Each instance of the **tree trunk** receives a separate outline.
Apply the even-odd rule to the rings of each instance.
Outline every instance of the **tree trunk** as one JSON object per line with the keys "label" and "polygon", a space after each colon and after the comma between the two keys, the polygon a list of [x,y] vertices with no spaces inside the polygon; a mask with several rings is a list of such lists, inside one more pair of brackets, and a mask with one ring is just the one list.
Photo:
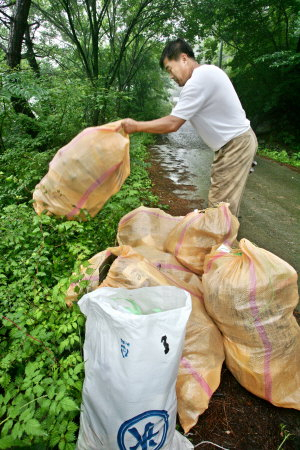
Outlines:
{"label": "tree trunk", "polygon": [[[26,30],[28,17],[31,3],[31,0],[16,0],[14,12],[11,22],[9,37],[7,56],[7,60],[8,66],[12,69],[18,69],[21,61],[21,55],[23,38]],[[15,112],[24,114],[33,119],[36,119],[28,103],[24,98],[11,96],[11,101]],[[35,130],[28,126],[27,131],[33,138],[37,134]]]}
{"label": "tree trunk", "polygon": [[8,47],[7,56],[7,60],[9,67],[14,68],[18,66],[21,61],[21,57],[22,43],[25,32],[27,25],[27,21],[31,4],[31,0],[16,0],[15,9],[13,17],[11,21],[11,26],[10,30]]}

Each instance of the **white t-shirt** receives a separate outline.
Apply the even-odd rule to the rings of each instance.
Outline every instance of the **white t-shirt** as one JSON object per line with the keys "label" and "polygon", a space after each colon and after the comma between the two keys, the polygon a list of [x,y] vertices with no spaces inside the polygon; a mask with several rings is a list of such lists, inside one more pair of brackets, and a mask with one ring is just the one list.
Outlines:
{"label": "white t-shirt", "polygon": [[235,90],[229,78],[225,72],[216,66],[203,64],[194,69],[191,77],[182,88],[178,102],[170,114],[185,120],[189,120],[197,132],[207,145],[213,150],[218,150],[233,138],[239,136],[250,128],[250,123],[246,116]]}

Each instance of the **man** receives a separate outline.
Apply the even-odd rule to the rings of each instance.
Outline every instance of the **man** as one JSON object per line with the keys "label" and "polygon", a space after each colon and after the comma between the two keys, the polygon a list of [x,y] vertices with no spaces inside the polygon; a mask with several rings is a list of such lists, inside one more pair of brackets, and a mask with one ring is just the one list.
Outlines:
{"label": "man", "polygon": [[213,206],[222,201],[229,202],[231,211],[234,215],[238,215],[241,200],[253,159],[257,149],[257,140],[243,109],[233,86],[227,75],[218,66],[197,63],[192,49],[182,38],[168,43],[162,53],[160,60],[161,67],[166,69],[170,76],[182,88],[178,102],[169,115],[156,120],[146,121],[136,121],[129,118],[122,120],[122,125],[126,133],[142,132],[155,133],[168,133],[177,131],[188,119],[202,139],[215,153],[211,171],[211,185],[208,197],[208,205]]}

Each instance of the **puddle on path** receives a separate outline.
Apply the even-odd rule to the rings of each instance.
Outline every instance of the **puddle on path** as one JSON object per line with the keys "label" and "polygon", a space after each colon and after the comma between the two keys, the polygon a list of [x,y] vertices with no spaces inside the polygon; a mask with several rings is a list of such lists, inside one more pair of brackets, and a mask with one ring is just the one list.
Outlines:
{"label": "puddle on path", "polygon": [[207,198],[210,182],[210,168],[213,157],[213,153],[196,134],[190,123],[185,123],[177,132],[162,136],[160,144],[153,146],[154,151],[158,158],[166,176],[177,186],[173,192],[179,197],[194,201],[197,200],[207,200]]}

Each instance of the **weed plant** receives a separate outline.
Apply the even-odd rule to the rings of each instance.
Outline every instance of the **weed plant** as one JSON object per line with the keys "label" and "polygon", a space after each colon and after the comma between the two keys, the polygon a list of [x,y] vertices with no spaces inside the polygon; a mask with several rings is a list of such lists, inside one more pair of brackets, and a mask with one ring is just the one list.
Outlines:
{"label": "weed plant", "polygon": [[2,155],[2,175],[0,179],[1,232],[0,247],[0,291],[1,313],[0,344],[0,449],[16,448],[41,449],[55,448],[69,450],[74,449],[79,425],[79,417],[84,369],[82,350],[84,338],[84,317],[76,304],[70,309],[65,306],[64,296],[71,279],[70,275],[85,261],[98,252],[115,244],[117,225],[122,216],[140,205],[157,206],[157,199],[151,193],[146,161],[147,157],[146,140],[150,137],[138,135],[131,139],[131,174],[120,191],[110,199],[96,217],[81,221],[71,221],[45,215],[37,216],[32,205],[32,190],[47,170],[47,164],[55,152],[32,153],[24,152],[12,159],[12,150]]}
{"label": "weed plant", "polygon": [[259,147],[258,152],[258,154],[282,163],[290,165],[296,167],[300,167],[300,152],[288,153],[286,150],[282,149],[279,150],[275,149],[265,148]]}

